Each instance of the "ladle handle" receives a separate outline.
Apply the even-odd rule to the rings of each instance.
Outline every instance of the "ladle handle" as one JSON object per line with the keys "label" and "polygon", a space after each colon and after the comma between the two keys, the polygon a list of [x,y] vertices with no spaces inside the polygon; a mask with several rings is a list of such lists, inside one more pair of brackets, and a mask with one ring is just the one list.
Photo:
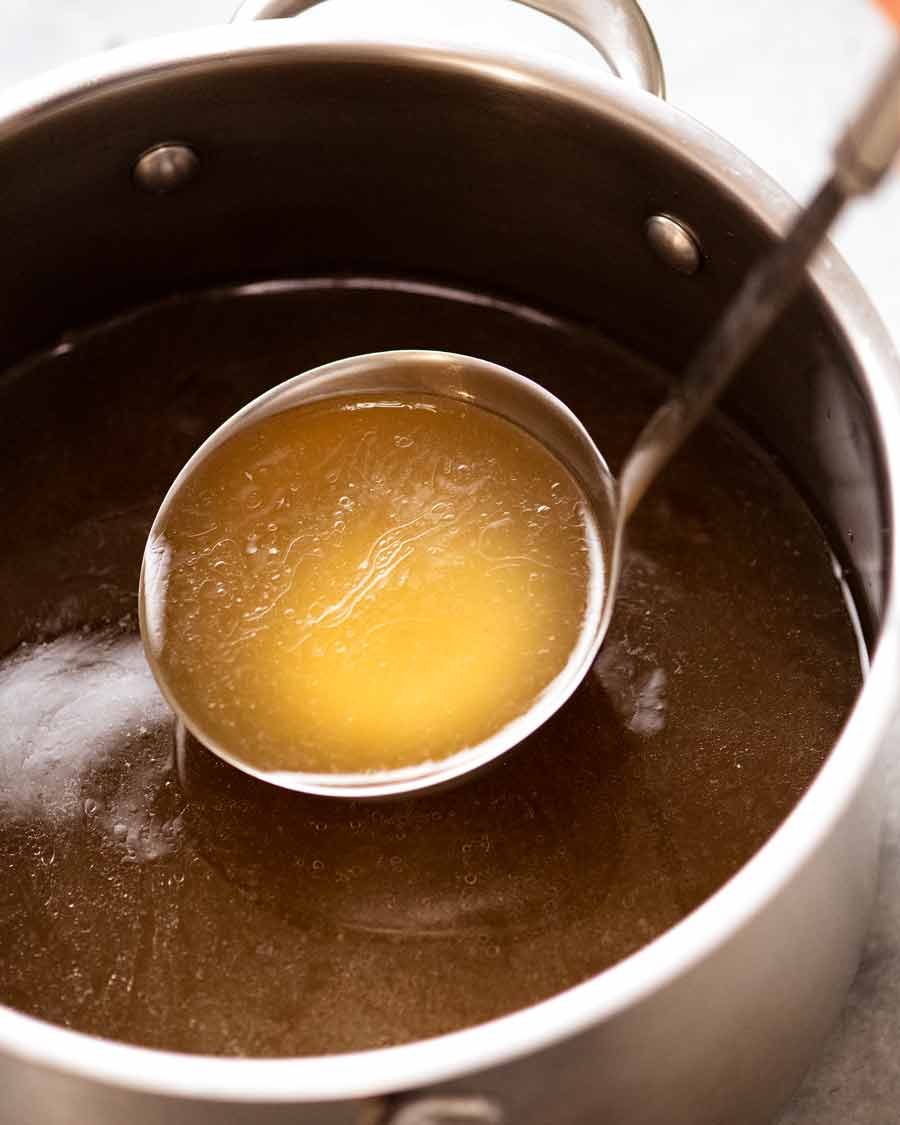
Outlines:
{"label": "ladle handle", "polygon": [[863,193],[876,187],[892,164],[900,148],[900,46],[894,52],[885,69],[856,118],[847,129],[835,148],[835,174],[848,196]]}
{"label": "ladle handle", "polygon": [[836,146],[833,172],[809,205],[798,217],[784,240],[754,266],[715,327],[692,358],[678,385],[641,431],[623,467],[618,484],[618,521],[620,531],[654,479],[716,402],[743,363],[802,285],[809,261],[847,200],[876,186],[887,171],[900,148],[900,50],[899,46],[855,119],[851,123]]}
{"label": "ladle handle", "polygon": [[[515,0],[566,24],[595,48],[610,68],[618,77],[662,98],[665,94],[665,78],[660,53],[652,31],[642,10],[636,0]],[[244,0],[231,19],[236,22],[293,17],[319,4],[323,0]]]}

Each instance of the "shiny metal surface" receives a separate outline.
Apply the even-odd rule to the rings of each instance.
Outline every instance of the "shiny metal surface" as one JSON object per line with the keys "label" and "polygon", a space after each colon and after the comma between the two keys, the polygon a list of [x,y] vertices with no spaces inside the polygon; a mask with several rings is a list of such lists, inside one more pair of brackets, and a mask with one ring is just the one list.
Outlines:
{"label": "shiny metal surface", "polygon": [[648,244],[660,261],[674,270],[687,276],[691,276],[699,270],[702,264],[702,254],[697,237],[686,225],[671,215],[657,214],[649,217],[645,224],[645,231]]}
{"label": "shiny metal surface", "polygon": [[[614,604],[622,563],[626,525],[648,488],[709,412],[744,363],[782,315],[805,280],[807,266],[851,196],[874,189],[900,147],[900,47],[868,98],[861,114],[839,141],[834,169],[779,243],[751,267],[734,297],[677,380],[669,397],[657,408],[639,434],[622,467],[615,490],[615,518],[600,634],[601,641]],[[686,228],[666,216],[652,216],[645,226],[650,243],[662,257],[667,252],[674,266],[689,275],[697,271],[700,257],[695,239]],[[874,149],[867,176],[857,172],[866,148]]]}
{"label": "shiny metal surface", "polygon": [[[5,365],[78,324],[209,278],[266,278],[332,264],[460,279],[582,317],[671,369],[681,365],[754,256],[784,227],[794,208],[774,184],[725,143],[659,102],[575,69],[562,74],[482,54],[400,46],[304,45],[290,29],[263,26],[177,37],[118,52],[35,81],[0,100],[0,144],[8,208],[17,216],[0,267]],[[768,1120],[802,1073],[838,1009],[855,967],[872,892],[879,820],[878,754],[895,715],[900,643],[893,536],[900,521],[900,409],[896,359],[870,306],[835,254],[825,252],[785,331],[778,332],[728,397],[728,408],[766,442],[835,531],[835,543],[867,623],[874,654],[868,682],[828,763],[788,820],[737,876],[682,923],[606,973],[529,1010],[440,1039],[350,1056],[264,1061],[177,1056],[88,1038],[0,1009],[0,1120],[185,1125],[358,1125],[364,1099],[427,1086],[433,1094],[493,1096],[516,1125],[577,1125],[605,1119],[639,1125],[757,1125]],[[135,151],[169,134],[170,121],[224,172],[213,192],[192,189],[161,210],[126,175]],[[646,216],[675,208],[707,238],[708,267],[691,280],[648,269],[640,253]],[[566,183],[566,207],[549,205]],[[36,166],[46,190],[33,192]]]}
{"label": "shiny metal surface", "polygon": [[[652,30],[636,0],[515,0],[562,22],[578,33],[598,51],[616,76],[661,97],[665,96],[665,80],[662,62]],[[238,23],[259,20],[293,17],[319,4],[323,0],[244,0],[232,19]]]}
{"label": "shiny metal surface", "polygon": [[875,87],[835,150],[836,173],[845,192],[852,195],[870,190],[878,184],[894,162],[900,143],[900,48],[897,48],[887,63]]}
{"label": "shiny metal surface", "polygon": [[[713,406],[742,365],[789,304],[805,280],[806,268],[849,199],[845,180],[837,165],[779,244],[750,268],[736,295],[677,381],[671,396],[651,416],[627,458],[620,475],[615,544],[611,572],[614,585],[624,525],[654,479]],[[879,84],[874,100],[882,107],[886,101],[893,105],[895,92],[892,85]],[[874,187],[878,180],[871,180],[867,188]]]}
{"label": "shiny metal surface", "polygon": [[[352,799],[394,796],[450,783],[496,759],[536,730],[567,701],[590,669],[608,626],[616,584],[605,583],[585,612],[588,623],[565,667],[526,711],[487,739],[446,758],[400,769],[349,774],[259,770],[209,734],[202,716],[184,711],[156,656],[147,611],[147,588],[152,588],[156,545],[175,497],[211,451],[262,419],[300,405],[338,396],[382,392],[419,392],[474,403],[512,421],[533,435],[573,471],[594,511],[601,537],[614,525],[614,482],[606,464],[583,425],[561,401],[538,384],[510,370],[477,357],[425,350],[379,352],[347,358],[300,374],[255,399],[227,421],[199,447],[173,483],[151,527],[140,576],[141,631],[147,660],[169,705],[202,744],[236,768],[262,780],[299,792]],[[611,552],[611,541],[600,548],[605,559]]]}
{"label": "shiny metal surface", "polygon": [[167,194],[182,187],[195,177],[199,168],[199,159],[193,149],[186,145],[175,142],[165,142],[151,147],[138,157],[133,170],[134,181],[140,188],[152,194]]}

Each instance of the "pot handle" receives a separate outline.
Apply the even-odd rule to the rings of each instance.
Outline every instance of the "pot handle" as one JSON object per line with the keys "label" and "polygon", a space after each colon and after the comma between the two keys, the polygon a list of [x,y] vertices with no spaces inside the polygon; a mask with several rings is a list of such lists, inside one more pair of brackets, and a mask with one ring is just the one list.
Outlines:
{"label": "pot handle", "polygon": [[[664,72],[656,40],[644,14],[636,0],[516,0],[526,6],[541,12],[570,27],[594,47],[617,76],[659,97],[665,96]],[[297,16],[323,0],[243,0],[232,18],[232,23]]]}

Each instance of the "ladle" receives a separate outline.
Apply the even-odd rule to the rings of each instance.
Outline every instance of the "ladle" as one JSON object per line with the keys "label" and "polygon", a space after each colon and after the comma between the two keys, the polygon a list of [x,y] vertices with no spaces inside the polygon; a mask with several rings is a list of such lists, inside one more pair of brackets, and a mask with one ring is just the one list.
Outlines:
{"label": "ladle", "polygon": [[[296,377],[266,393],[231,418],[202,445],[175,480],[155,519],[145,552],[140,585],[141,630],[148,659],[161,688],[182,723],[209,749],[244,771],[287,788],[330,796],[365,797],[404,793],[445,783],[481,766],[517,744],[550,717],[574,691],[595,658],[612,616],[621,569],[626,524],[654,479],[713,406],[739,368],[802,285],[807,264],[847,201],[876,187],[900,147],[900,51],[896,50],[862,109],[836,146],[832,172],[781,242],[750,271],[737,294],[672,391],[643,428],[627,458],[617,483],[587,432],[565,405],[534,382],[485,360],[440,352],[382,352],[339,361]],[[156,618],[165,581],[159,546],[171,502],[206,455],[244,427],[300,403],[374,391],[416,391],[447,396],[477,404],[513,421],[537,437],[575,473],[593,507],[601,533],[604,575],[601,594],[588,606],[587,624],[565,668],[526,712],[482,742],[443,759],[401,769],[352,774],[262,771],[247,764],[230,748],[209,737],[199,716],[186,713],[159,662],[161,632]]]}

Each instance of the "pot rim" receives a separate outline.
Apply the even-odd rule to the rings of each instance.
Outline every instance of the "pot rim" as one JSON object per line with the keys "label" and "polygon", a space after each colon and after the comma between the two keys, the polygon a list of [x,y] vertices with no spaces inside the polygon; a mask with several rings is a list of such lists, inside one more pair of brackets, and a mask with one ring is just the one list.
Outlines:
{"label": "pot rim", "polygon": [[[883,622],[867,679],[831,754],[804,796],[760,850],[722,887],[684,919],[632,955],[586,981],[544,1001],[483,1024],[406,1045],[310,1058],[251,1059],[190,1055],[123,1044],[55,1026],[0,1005],[0,1050],[21,1060],[101,1083],[167,1096],[260,1103],[333,1101],[369,1097],[444,1081],[496,1066],[555,1044],[634,1005],[687,972],[729,940],[796,876],[841,818],[867,774],[899,708],[895,696],[900,670],[900,608],[897,597],[900,553],[891,548]],[[0,141],[78,102],[209,64],[232,66],[299,55],[311,61],[382,62],[485,75],[497,82],[534,89],[617,119],[712,178],[773,232],[783,230],[796,208],[789,196],[747,158],[687,115],[612,77],[599,76],[585,65],[560,59],[551,65],[474,48],[397,39],[376,43],[314,36],[285,20],[262,24],[189,31],[123,47],[67,65],[23,83],[0,96]],[[810,271],[815,287],[846,339],[847,348],[866,375],[865,386],[886,471],[887,514],[892,528],[900,528],[900,366],[889,336],[857,280],[829,244]]]}

